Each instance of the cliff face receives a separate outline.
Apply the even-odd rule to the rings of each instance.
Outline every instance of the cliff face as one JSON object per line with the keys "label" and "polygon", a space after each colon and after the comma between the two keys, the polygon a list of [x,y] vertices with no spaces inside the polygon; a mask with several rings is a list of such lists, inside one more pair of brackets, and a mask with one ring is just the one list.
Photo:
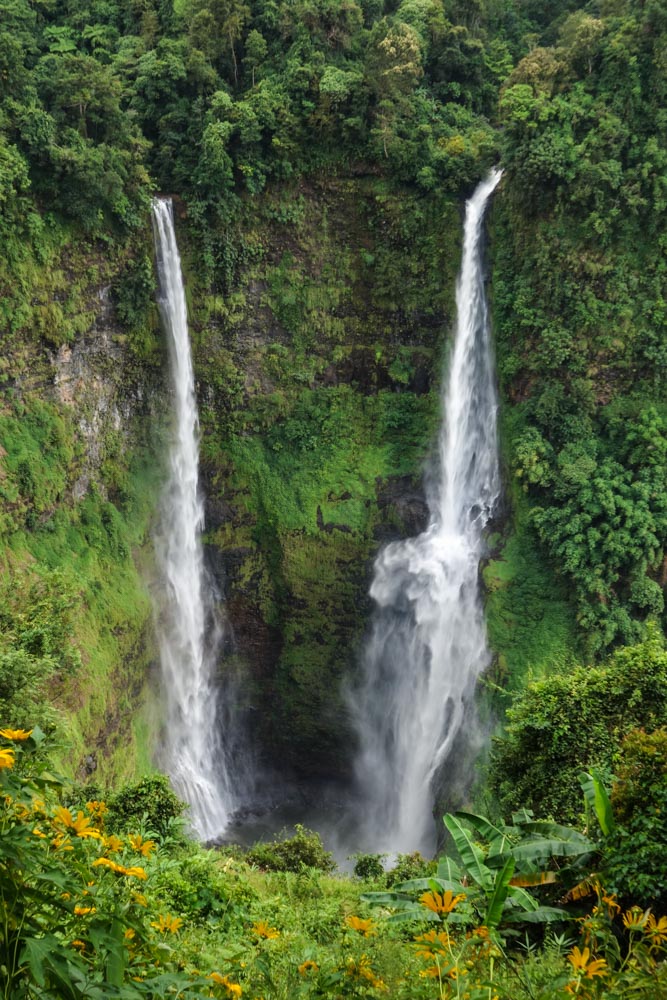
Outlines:
{"label": "cliff face", "polygon": [[162,381],[159,364],[140,360],[116,313],[114,288],[135,251],[131,246],[110,260],[101,247],[65,241],[32,274],[33,282],[11,288],[13,310],[4,332],[4,379],[0,399],[0,490],[2,497],[0,556],[3,566],[3,636],[0,646],[0,702],[3,718],[53,725],[58,719],[45,702],[65,712],[63,766],[83,777],[131,776],[140,762],[146,765],[144,739],[136,740],[137,712],[152,655],[151,612],[144,579],[150,563],[149,526],[159,474],[159,460],[151,453]]}
{"label": "cliff face", "polygon": [[[214,279],[200,272],[201,249],[180,205],[179,234],[186,272],[202,431],[201,477],[206,500],[208,560],[225,601],[229,631],[222,670],[242,671],[246,717],[261,745],[303,774],[342,773],[350,759],[340,695],[343,677],[357,662],[362,631],[371,611],[367,594],[373,556],[382,540],[421,529],[425,514],[419,479],[435,426],[442,351],[452,318],[460,223],[453,199],[398,190],[373,177],[331,177],[270,190],[245,205],[236,228],[221,236]],[[27,659],[17,687],[0,690],[17,723],[31,720],[43,693],[65,714],[72,747],[65,764],[83,778],[119,777],[147,765],[152,736],[143,697],[155,647],[146,583],[151,574],[150,522],[159,496],[166,396],[161,338],[152,301],[149,230],[109,258],[102,247],[63,240],[14,298],[15,323],[8,325],[1,419],[2,556],[8,582],[9,627],[2,655]],[[30,639],[25,620],[41,603],[48,607],[39,644]]]}
{"label": "cliff face", "polygon": [[423,464],[437,422],[441,359],[452,321],[454,279],[458,265],[460,226],[458,207],[452,199],[397,190],[371,177],[323,177],[317,181],[269,191],[249,204],[239,230],[226,235],[226,252],[235,262],[224,287],[204,287],[195,274],[188,274],[202,425],[202,473],[207,505],[207,539],[210,562],[226,596],[233,648],[246,678],[248,719],[263,746],[303,774],[341,773],[349,761],[350,747],[341,697],[343,678],[359,661],[362,632],[372,610],[367,595],[373,557],[381,541],[421,529],[425,515],[420,483]]}

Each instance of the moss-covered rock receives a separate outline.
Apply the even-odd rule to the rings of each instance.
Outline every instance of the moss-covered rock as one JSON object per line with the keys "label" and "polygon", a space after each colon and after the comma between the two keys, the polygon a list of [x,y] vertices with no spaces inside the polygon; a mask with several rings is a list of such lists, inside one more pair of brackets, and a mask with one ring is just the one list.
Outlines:
{"label": "moss-covered rock", "polygon": [[194,243],[186,256],[202,423],[202,469],[207,500],[207,548],[225,594],[239,658],[244,661],[262,743],[304,774],[340,773],[349,763],[350,743],[341,696],[343,678],[355,665],[362,633],[371,609],[367,593],[372,561],[380,540],[414,531],[424,517],[420,472],[437,423],[441,359],[454,312],[453,293],[459,255],[460,217],[454,199],[392,187],[374,177],[331,176],[269,191],[245,205],[238,231],[228,237],[236,248],[232,276],[220,266],[211,287],[200,284]]}

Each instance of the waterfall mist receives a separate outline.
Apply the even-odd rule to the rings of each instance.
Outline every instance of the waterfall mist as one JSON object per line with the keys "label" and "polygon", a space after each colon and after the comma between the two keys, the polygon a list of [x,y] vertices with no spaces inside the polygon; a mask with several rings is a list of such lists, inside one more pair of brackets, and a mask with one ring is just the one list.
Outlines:
{"label": "waterfall mist", "polygon": [[456,287],[457,325],[441,400],[443,418],[435,467],[431,471],[428,493],[429,521],[426,530],[417,537],[389,544],[377,556],[370,593],[376,605],[359,684],[346,696],[360,746],[354,774],[363,813],[360,835],[365,850],[392,852],[431,851],[435,848],[432,785],[466,726],[474,726],[473,696],[476,679],[490,662],[478,582],[479,563],[483,552],[483,531],[492,514],[500,489],[496,432],[497,404],[483,272],[482,243],[484,211],[502,173],[495,169],[476,189],[466,206],[461,268]]}
{"label": "waterfall mist", "polygon": [[190,805],[190,818],[195,833],[204,841],[219,836],[226,827],[236,803],[229,767],[229,755],[223,742],[225,714],[221,706],[215,674],[222,633],[215,611],[214,590],[205,570],[201,540],[204,518],[198,486],[198,421],[184,287],[174,227],[171,200],[161,199],[153,201],[153,222],[159,282],[158,306],[167,337],[174,408],[173,432],[169,450],[169,474],[161,505],[157,553],[163,586],[158,617],[158,634],[166,713],[161,761],[178,795]]}

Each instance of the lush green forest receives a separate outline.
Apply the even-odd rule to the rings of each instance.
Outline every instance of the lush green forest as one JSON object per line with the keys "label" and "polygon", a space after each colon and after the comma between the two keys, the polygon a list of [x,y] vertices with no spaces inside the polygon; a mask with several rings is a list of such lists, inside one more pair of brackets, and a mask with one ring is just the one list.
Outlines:
{"label": "lush green forest", "polygon": [[[0,718],[1,730],[0,979],[5,997],[217,996],[450,998],[660,997],[665,991],[667,879],[662,818],[667,807],[667,655],[664,650],[667,523],[666,285],[667,133],[667,6],[659,0],[549,0],[93,0],[0,0]],[[186,840],[178,803],[154,774],[151,753],[159,727],[151,678],[156,652],[148,585],[155,575],[151,537],[167,430],[165,354],[156,305],[149,200],[158,192],[173,196],[187,285],[200,414],[207,559],[224,594],[234,642],[227,659],[240,674],[258,745],[302,778],[349,777],[351,750],[340,693],[369,619],[369,567],[380,544],[424,527],[423,468],[437,425],[442,360],[453,319],[463,200],[496,162],[505,170],[489,219],[489,285],[499,385],[504,497],[483,570],[492,664],[479,689],[497,733],[469,814],[448,814],[441,862],[401,857],[385,875],[376,855],[356,858],[356,880],[337,877],[318,837],[302,830],[286,844],[210,853]]]}

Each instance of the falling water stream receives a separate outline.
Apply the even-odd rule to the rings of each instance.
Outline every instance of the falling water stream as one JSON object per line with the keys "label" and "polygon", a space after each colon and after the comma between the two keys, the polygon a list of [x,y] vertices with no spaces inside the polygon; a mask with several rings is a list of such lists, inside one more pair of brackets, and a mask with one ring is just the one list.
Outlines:
{"label": "falling water stream", "polygon": [[457,325],[442,398],[443,423],[428,497],[429,523],[420,536],[387,545],[377,556],[370,593],[377,606],[364,659],[361,684],[349,694],[350,709],[360,745],[355,775],[363,807],[366,849],[391,852],[430,851],[436,846],[433,816],[433,783],[472,716],[471,706],[476,678],[489,662],[478,577],[484,532],[499,494],[494,373],[484,283],[482,251],[484,211],[502,173],[495,169],[477,188],[466,206],[461,269],[456,287]]}
{"label": "falling water stream", "polygon": [[227,826],[232,809],[233,795],[220,734],[220,714],[214,677],[220,634],[213,607],[213,592],[206,575],[200,536],[203,526],[203,507],[198,488],[198,421],[188,329],[186,303],[171,200],[161,199],[153,201],[153,221],[159,282],[159,309],[167,336],[174,405],[173,436],[169,452],[169,475],[162,502],[160,531],[157,543],[158,558],[164,585],[158,623],[161,667],[166,703],[166,717],[162,762],[178,795],[190,805],[190,820],[196,834],[204,841],[218,836]]}

